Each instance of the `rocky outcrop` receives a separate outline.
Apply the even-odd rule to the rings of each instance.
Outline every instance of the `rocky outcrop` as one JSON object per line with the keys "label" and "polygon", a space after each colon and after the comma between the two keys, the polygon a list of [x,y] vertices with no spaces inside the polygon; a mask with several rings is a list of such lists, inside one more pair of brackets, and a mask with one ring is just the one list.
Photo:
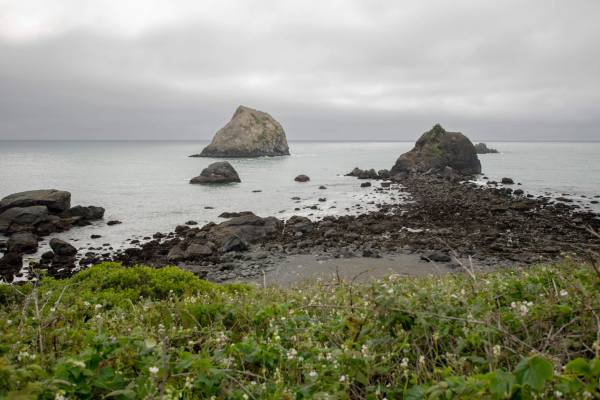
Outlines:
{"label": "rocky outcrop", "polygon": [[482,142],[474,145],[477,154],[492,154],[498,153],[500,152],[496,149],[492,148],[488,148],[486,144]]}
{"label": "rocky outcrop", "polygon": [[391,176],[402,174],[434,174],[444,172],[444,174],[471,175],[481,173],[481,165],[472,142],[460,132],[446,132],[438,123],[429,131],[424,133],[418,140],[413,149],[399,157],[390,172]]}
{"label": "rocky outcrop", "polygon": [[42,236],[55,232],[65,231],[74,225],[88,225],[93,220],[102,219],[105,210],[101,207],[89,206],[85,207],[81,206],[70,207],[71,196],[69,192],[52,189],[21,192],[9,195],[0,200],[0,233],[10,234],[20,232],[32,232]]}
{"label": "rocky outcrop", "polygon": [[356,167],[351,171],[344,176],[351,176],[355,177],[359,179],[386,179],[390,178],[390,171],[386,169],[378,170],[380,171],[375,171],[375,169],[363,170],[357,167]]}
{"label": "rocky outcrop", "polygon": [[226,183],[241,182],[239,175],[229,162],[224,161],[222,162],[217,162],[210,164],[207,168],[203,169],[200,175],[191,179],[189,183],[196,184],[219,184]]}
{"label": "rocky outcrop", "polygon": [[35,190],[22,192],[9,195],[0,200],[0,212],[16,207],[45,206],[52,212],[59,213],[68,210],[70,206],[71,195],[69,192],[52,189],[46,189],[44,190]]}
{"label": "rocky outcrop", "polygon": [[242,106],[239,106],[230,121],[216,133],[211,143],[199,154],[192,157],[245,157],[278,156],[289,155],[289,149],[285,133],[281,125],[267,113]]}

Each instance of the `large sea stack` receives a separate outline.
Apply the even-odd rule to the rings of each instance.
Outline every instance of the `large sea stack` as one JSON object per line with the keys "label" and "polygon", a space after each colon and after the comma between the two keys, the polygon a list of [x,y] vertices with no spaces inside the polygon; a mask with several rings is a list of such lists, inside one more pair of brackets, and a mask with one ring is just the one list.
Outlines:
{"label": "large sea stack", "polygon": [[476,153],[474,145],[466,136],[459,132],[447,132],[437,123],[430,131],[424,133],[418,140],[413,149],[399,157],[389,173],[393,176],[400,174],[413,174],[450,173],[461,175],[471,175],[481,173],[481,165]]}
{"label": "large sea stack", "polygon": [[239,106],[230,121],[216,133],[211,143],[199,154],[192,157],[252,157],[289,155],[289,149],[285,133],[281,125],[267,113],[243,106]]}

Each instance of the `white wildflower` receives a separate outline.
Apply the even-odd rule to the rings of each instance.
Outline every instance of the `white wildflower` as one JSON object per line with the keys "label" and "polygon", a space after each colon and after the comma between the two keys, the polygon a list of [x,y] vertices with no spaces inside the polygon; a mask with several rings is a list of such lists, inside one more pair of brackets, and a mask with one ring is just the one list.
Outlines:
{"label": "white wildflower", "polygon": [[500,345],[495,345],[494,347],[493,345],[492,352],[494,357],[499,357],[502,349]]}
{"label": "white wildflower", "polygon": [[561,297],[565,297],[568,296],[568,291],[564,289],[561,289],[559,294],[560,294]]}
{"label": "white wildflower", "polygon": [[422,354],[419,358],[419,364],[420,364],[424,365],[425,363],[425,358]]}
{"label": "white wildflower", "polygon": [[159,368],[155,366],[151,366],[153,367],[149,367],[149,372],[154,375],[158,373],[159,372]]}
{"label": "white wildflower", "polygon": [[344,382],[346,381],[346,377],[345,375],[341,375],[339,379],[339,382]]}
{"label": "white wildflower", "polygon": [[297,351],[293,348],[287,351],[287,356],[288,360],[291,360],[295,358],[297,354]]}
{"label": "white wildflower", "polygon": [[318,375],[316,371],[315,370],[311,370],[309,373],[309,376],[314,378],[315,377]]}
{"label": "white wildflower", "polygon": [[93,307],[97,310],[100,310],[103,306],[101,304],[97,304]]}
{"label": "white wildflower", "polygon": [[399,365],[403,368],[408,368],[409,359],[405,357],[404,359],[403,357],[401,364]]}

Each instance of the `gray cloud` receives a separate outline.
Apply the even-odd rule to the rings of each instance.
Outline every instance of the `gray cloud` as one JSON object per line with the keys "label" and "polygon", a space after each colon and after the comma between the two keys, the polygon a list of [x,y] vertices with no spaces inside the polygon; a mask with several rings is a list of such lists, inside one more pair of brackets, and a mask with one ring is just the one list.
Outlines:
{"label": "gray cloud", "polygon": [[127,8],[115,1],[96,2],[65,0],[55,2],[12,0],[0,3],[0,138],[157,139],[207,139],[229,118],[239,103],[268,111],[283,123],[291,139],[379,139],[410,140],[436,122],[464,132],[477,139],[506,139],[599,140],[600,98],[600,56],[596,50],[600,27],[595,20],[600,11],[600,3],[595,0],[568,2],[554,0],[486,2],[472,0],[395,2],[391,1],[285,1],[127,2]]}

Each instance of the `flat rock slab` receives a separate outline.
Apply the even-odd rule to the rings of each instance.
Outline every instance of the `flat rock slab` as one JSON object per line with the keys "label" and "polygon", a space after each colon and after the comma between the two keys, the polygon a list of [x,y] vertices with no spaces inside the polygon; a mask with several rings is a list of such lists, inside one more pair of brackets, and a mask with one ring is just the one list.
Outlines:
{"label": "flat rock slab", "polygon": [[5,197],[0,202],[0,212],[15,207],[46,206],[50,211],[57,212],[62,212],[68,210],[70,207],[71,195],[68,191],[62,191],[54,189],[42,189],[15,193]]}

